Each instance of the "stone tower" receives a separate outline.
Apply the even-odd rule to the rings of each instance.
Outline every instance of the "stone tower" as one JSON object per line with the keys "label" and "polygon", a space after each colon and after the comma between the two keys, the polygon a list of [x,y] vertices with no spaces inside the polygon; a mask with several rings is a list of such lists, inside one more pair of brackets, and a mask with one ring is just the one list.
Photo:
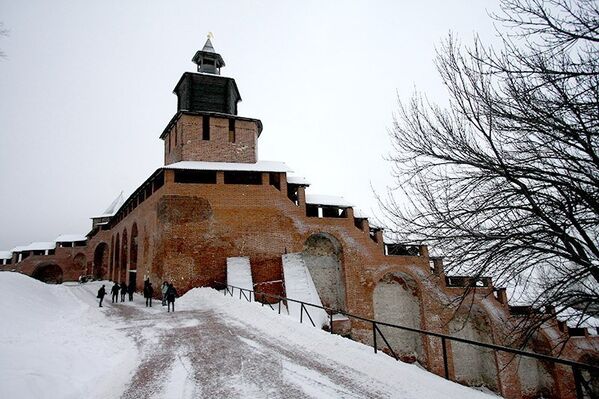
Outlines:
{"label": "stone tower", "polygon": [[220,75],[221,68],[226,65],[220,54],[216,53],[209,37],[201,51],[197,51],[192,59],[197,66],[197,72],[184,72],[173,90],[177,97],[177,112],[159,138],[164,139],[165,151],[165,165],[183,161],[195,161],[249,163],[257,163],[257,140],[263,127],[260,120],[238,116],[237,106],[241,97],[234,79]]}

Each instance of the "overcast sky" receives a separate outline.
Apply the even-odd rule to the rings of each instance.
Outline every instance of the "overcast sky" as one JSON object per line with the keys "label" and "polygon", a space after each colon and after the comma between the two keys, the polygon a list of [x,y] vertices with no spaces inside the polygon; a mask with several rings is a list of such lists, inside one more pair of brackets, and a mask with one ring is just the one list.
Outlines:
{"label": "overcast sky", "polygon": [[497,10],[497,2],[488,0],[466,1],[281,1],[16,1],[0,0],[0,20],[10,35],[0,39],[0,50],[8,55],[0,64],[0,251],[34,241],[48,241],[63,233],[88,233],[91,224],[89,217],[102,212],[122,189],[128,195],[163,163],[163,147],[159,135],[176,110],[176,96],[171,93],[182,72],[195,70],[190,58],[203,46],[208,31],[214,32],[213,44],[227,64],[221,74],[235,78],[243,99],[239,107],[239,115],[261,119],[265,127],[259,141],[260,160],[283,161],[311,182],[310,193],[340,195],[369,213],[377,209],[371,186],[380,191],[393,184],[388,163],[383,158],[390,151],[388,134],[398,97],[407,100],[415,88],[442,104],[447,96],[433,64],[435,48],[452,30],[466,43],[478,32],[487,41],[494,39],[493,24],[487,13]]}

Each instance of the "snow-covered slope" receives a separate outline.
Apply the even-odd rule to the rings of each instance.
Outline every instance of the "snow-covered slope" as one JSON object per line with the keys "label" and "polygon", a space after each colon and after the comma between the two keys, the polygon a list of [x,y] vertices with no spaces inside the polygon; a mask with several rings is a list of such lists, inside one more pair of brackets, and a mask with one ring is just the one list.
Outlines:
{"label": "snow-covered slope", "polygon": [[[21,274],[9,272],[0,272],[0,321],[0,398],[97,398],[118,397],[137,361],[136,344],[112,324],[99,309],[93,294],[83,298],[76,296],[69,285],[48,285]],[[96,283],[95,290],[101,286]]]}
{"label": "snow-covered slope", "polygon": [[252,277],[249,257],[231,257],[227,259],[227,284],[232,286],[239,287],[244,289],[253,290],[253,282]]}
{"label": "snow-covered slope", "polygon": [[0,279],[1,302],[0,314],[0,398],[38,399],[53,398],[150,398],[154,399],[239,398],[395,398],[399,399],[424,398],[489,398],[486,394],[445,380],[413,365],[397,362],[383,353],[374,354],[372,348],[313,327],[254,302],[250,303],[208,288],[193,289],[176,301],[176,312],[167,313],[163,306],[145,307],[144,299],[136,295],[134,301],[114,304],[109,302],[99,309],[94,295],[102,283],[50,286],[16,273],[1,272]]}
{"label": "snow-covered slope", "polygon": [[[303,260],[301,253],[284,254],[282,258],[286,297],[307,303],[322,306],[322,304],[309,271]],[[324,310],[314,307],[307,307],[306,309],[309,313],[315,325],[319,328],[328,324],[328,316]],[[288,303],[289,314],[299,320],[301,309],[301,305],[293,302]],[[305,312],[303,317],[307,319]]]}
{"label": "snow-covered slope", "polygon": [[[282,373],[301,387],[306,398],[355,398],[360,397],[406,399],[439,398],[449,399],[492,398],[497,397],[446,380],[422,369],[415,365],[396,361],[391,357],[381,352],[375,354],[372,348],[343,337],[331,334],[307,324],[301,324],[292,317],[280,315],[276,312],[255,302],[249,303],[236,297],[225,296],[213,290],[205,288],[196,288],[185,294],[180,301],[180,309],[187,310],[209,308],[224,319],[231,320],[230,334],[238,335],[245,341],[244,335],[251,331],[255,338],[249,344],[257,353],[266,352],[262,342],[270,342],[277,351],[291,357],[281,363],[276,359],[267,360],[282,368]],[[336,378],[326,373],[327,369],[336,371],[364,389],[369,394],[351,392],[343,385],[339,386]],[[306,368],[299,360],[305,356],[312,359],[317,365],[318,372]],[[252,353],[245,353],[242,358],[251,359]],[[254,397],[279,397],[258,395]]]}

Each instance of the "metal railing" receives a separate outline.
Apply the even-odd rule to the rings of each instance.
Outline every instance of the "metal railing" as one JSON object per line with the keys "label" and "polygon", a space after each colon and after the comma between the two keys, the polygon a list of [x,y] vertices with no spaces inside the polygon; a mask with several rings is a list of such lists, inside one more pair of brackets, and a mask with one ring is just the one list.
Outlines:
{"label": "metal railing", "polygon": [[[396,360],[400,360],[379,327],[380,326],[393,328],[439,338],[441,342],[443,359],[444,377],[450,380],[447,350],[447,340],[463,343],[493,350],[531,358],[555,364],[559,364],[571,367],[576,389],[576,398],[583,399],[587,397],[595,398],[590,383],[583,378],[581,370],[586,370],[592,373],[599,374],[599,367],[587,364],[537,353],[524,351],[504,346],[465,339],[435,332],[378,321],[342,311],[281,296],[252,290],[222,283],[217,282],[213,284],[224,288],[224,295],[230,294],[233,298],[235,290],[239,290],[239,299],[245,298],[247,302],[252,302],[252,295],[255,302],[260,302],[264,307],[265,303],[255,298],[272,298],[278,300],[278,313],[281,314],[281,303],[285,302],[286,306],[289,302],[300,304],[300,323],[303,323],[303,316],[305,312],[313,327],[317,327],[308,311],[308,307],[324,310],[328,315],[330,324],[329,331],[333,335],[333,314],[341,314],[351,319],[355,319],[372,325],[373,343],[374,354],[378,352],[377,343],[377,332],[382,339],[389,351]],[[275,309],[270,302],[265,304],[275,311]]]}

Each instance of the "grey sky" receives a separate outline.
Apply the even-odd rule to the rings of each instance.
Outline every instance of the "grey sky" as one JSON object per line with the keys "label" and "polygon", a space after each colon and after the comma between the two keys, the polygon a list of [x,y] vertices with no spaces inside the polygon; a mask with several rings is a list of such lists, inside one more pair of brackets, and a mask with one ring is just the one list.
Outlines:
{"label": "grey sky", "polygon": [[0,39],[0,47],[9,57],[0,61],[0,251],[33,241],[51,240],[62,233],[88,233],[90,225],[89,216],[102,212],[122,189],[128,195],[156,169],[163,164],[163,149],[159,134],[176,110],[176,97],[171,93],[182,72],[194,70],[190,58],[204,43],[208,31],[214,32],[214,48],[223,55],[227,65],[221,73],[235,78],[241,93],[240,115],[262,119],[265,127],[259,142],[259,159],[285,161],[295,172],[311,181],[311,193],[341,195],[370,214],[376,206],[370,185],[380,190],[391,183],[389,164],[382,157],[390,151],[387,130],[391,126],[397,91],[401,99],[407,99],[415,87],[440,103],[447,97],[433,65],[434,49],[451,29],[467,43],[476,31],[485,39],[493,38],[493,25],[486,13],[497,9],[497,1],[247,1],[0,1],[0,19],[11,35]]}

